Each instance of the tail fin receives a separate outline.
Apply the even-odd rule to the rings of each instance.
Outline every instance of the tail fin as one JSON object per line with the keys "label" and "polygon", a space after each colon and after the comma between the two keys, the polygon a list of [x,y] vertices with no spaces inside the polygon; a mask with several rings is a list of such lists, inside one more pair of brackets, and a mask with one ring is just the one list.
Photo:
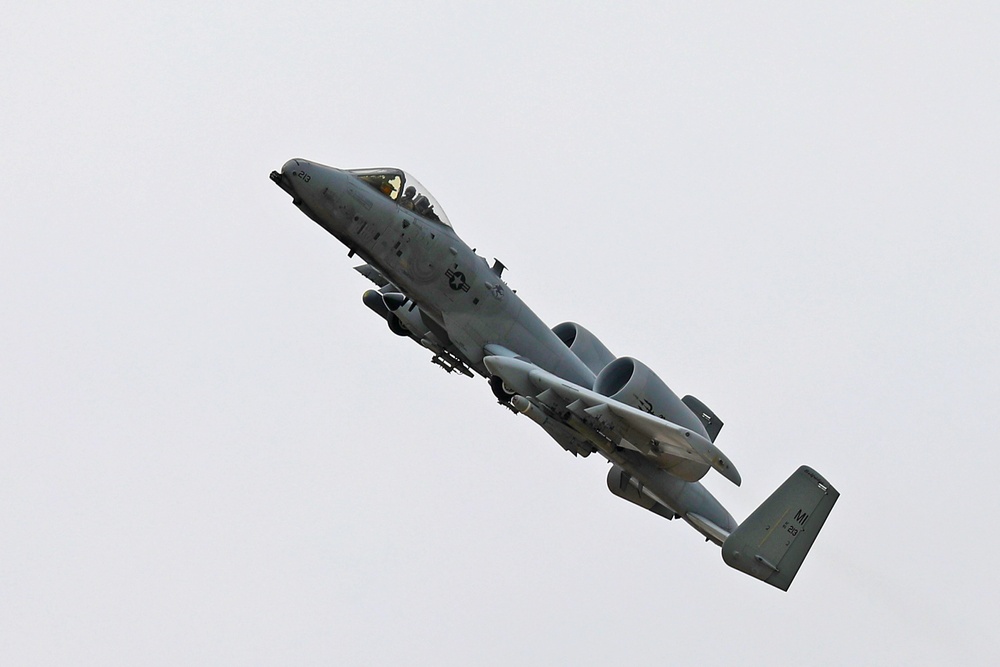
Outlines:
{"label": "tail fin", "polygon": [[806,466],[801,466],[726,539],[722,547],[722,555],[728,565],[786,591],[790,585],[840,494],[817,472]]}

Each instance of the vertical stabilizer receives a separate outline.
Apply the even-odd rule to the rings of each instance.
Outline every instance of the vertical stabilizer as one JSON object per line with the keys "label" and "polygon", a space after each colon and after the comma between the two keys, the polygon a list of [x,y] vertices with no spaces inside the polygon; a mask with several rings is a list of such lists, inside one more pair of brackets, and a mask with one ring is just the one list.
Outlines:
{"label": "vertical stabilizer", "polygon": [[725,541],[722,548],[722,555],[728,565],[783,590],[787,590],[840,494],[814,470],[803,465],[753,512]]}

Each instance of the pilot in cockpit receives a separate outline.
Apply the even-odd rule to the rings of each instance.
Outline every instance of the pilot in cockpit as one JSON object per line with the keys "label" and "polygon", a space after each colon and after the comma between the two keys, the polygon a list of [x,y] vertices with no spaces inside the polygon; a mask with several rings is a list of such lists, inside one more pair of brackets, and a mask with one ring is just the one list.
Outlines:
{"label": "pilot in cockpit", "polygon": [[413,204],[415,212],[423,216],[430,207],[430,203],[428,199],[425,195],[421,194],[416,197]]}
{"label": "pilot in cockpit", "polygon": [[415,187],[410,186],[405,189],[403,196],[400,198],[399,205],[408,210],[414,210],[414,199],[416,195]]}
{"label": "pilot in cockpit", "polygon": [[417,192],[414,186],[408,186],[400,198],[398,202],[401,207],[407,210],[413,211],[419,215],[428,219],[436,221],[440,221],[439,217],[434,210],[434,206],[430,201],[428,197]]}

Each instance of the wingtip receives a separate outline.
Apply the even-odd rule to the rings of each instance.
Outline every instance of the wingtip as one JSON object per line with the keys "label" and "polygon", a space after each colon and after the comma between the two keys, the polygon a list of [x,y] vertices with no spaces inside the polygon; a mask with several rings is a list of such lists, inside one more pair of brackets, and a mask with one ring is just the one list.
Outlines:
{"label": "wingtip", "polygon": [[738,487],[741,486],[742,481],[741,476],[737,469],[729,463],[721,460],[719,460],[715,467],[724,477]]}

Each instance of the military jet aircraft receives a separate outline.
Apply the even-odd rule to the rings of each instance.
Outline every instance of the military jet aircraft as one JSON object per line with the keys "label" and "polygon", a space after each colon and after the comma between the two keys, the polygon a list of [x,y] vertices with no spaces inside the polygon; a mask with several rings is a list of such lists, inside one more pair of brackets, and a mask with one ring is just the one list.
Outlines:
{"label": "military jet aircraft", "polygon": [[595,452],[612,463],[607,480],[611,493],[669,520],[681,518],[707,539],[721,546],[725,563],[783,590],[787,590],[840,494],[810,467],[802,466],[742,523],[738,523],[699,481],[712,469],[737,486],[742,482],[734,463],[714,444],[724,423],[704,403],[691,396],[678,397],[652,370],[634,357],[616,357],[593,333],[571,321],[549,328],[502,279],[504,264],[478,256],[456,233],[441,206],[423,186],[407,172],[392,168],[344,170],[294,158],[269,177],[292,197],[293,204],[367,263],[355,268],[378,287],[363,293],[363,303],[387,322],[392,333],[412,339],[432,353],[432,361],[448,371],[485,378],[499,403],[535,422],[564,449],[583,458]]}

